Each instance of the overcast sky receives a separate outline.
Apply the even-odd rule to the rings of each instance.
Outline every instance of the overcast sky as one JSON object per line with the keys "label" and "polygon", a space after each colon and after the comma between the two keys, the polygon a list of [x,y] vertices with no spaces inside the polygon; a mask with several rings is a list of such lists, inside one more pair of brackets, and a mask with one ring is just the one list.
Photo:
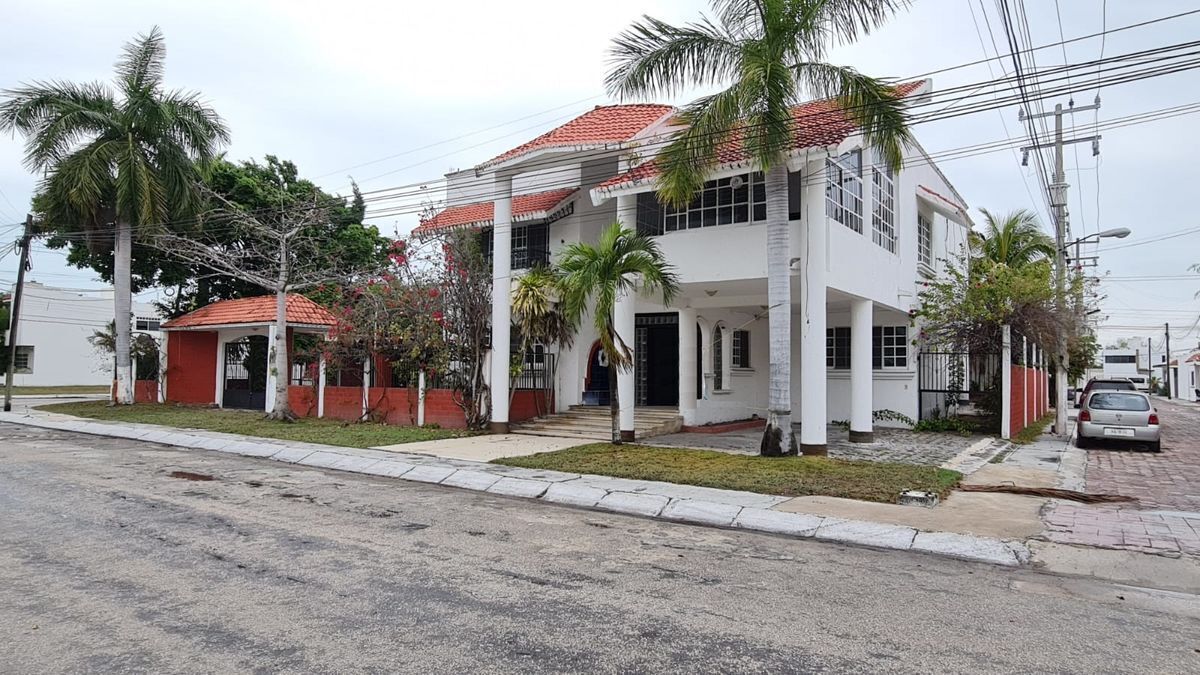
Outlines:
{"label": "overcast sky", "polygon": [[[122,0],[44,1],[8,4],[0,30],[0,88],[36,79],[107,80],[123,42],[157,24],[164,30],[168,47],[167,78],[170,86],[199,90],[232,128],[228,157],[241,160],[272,154],[295,161],[303,174],[332,191],[346,192],[351,176],[366,190],[436,181],[449,169],[470,167],[608,100],[604,95],[605,50],[611,38],[643,12],[673,21],[694,18],[706,5],[698,0],[608,0],[600,5],[547,0],[504,2],[276,2],[211,0],[201,3]],[[1193,115],[1104,131],[1099,159],[1086,143],[1066,153],[1073,230],[1076,237],[1119,226],[1132,228],[1131,237],[1102,245],[1098,274],[1120,278],[1187,274],[1187,266],[1200,261],[1200,233],[1103,252],[1107,248],[1200,227],[1195,205],[1198,116]],[[1004,49],[996,3],[958,0],[917,0],[913,8],[855,46],[835,50],[832,59],[880,76],[907,77],[983,58],[979,26],[989,53],[984,11]],[[1162,331],[1139,327],[1171,322],[1173,347],[1196,346],[1199,276],[1193,281],[1109,280],[1102,284],[1106,342],[1121,337],[1155,337],[1157,350]],[[1037,211],[1049,229],[1036,175],[1007,150],[938,163],[972,207],[1001,212],[1025,207]],[[1200,91],[1200,71],[1104,88],[1100,121],[1195,102]],[[1021,135],[1016,106],[920,125],[916,136],[930,153]],[[0,136],[0,234],[6,243],[17,233],[7,227],[23,218],[36,180],[22,166],[22,140]],[[1191,40],[1200,32],[1200,14],[1108,36],[1105,56]],[[97,287],[93,273],[67,267],[61,254],[38,250],[30,279],[70,287]],[[1192,9],[1191,2],[1108,2],[1108,29]],[[1062,30],[1067,39],[1101,31],[1103,0],[1061,0]],[[1026,2],[1034,45],[1058,42],[1060,26],[1051,1]],[[992,78],[985,64],[934,75],[934,91]],[[1076,63],[1099,57],[1099,38],[1067,45],[1066,58]],[[384,232],[406,232],[417,223],[414,215],[375,221]],[[1038,66],[1062,65],[1062,49],[1037,51]],[[0,285],[15,278],[15,255],[0,259]],[[1097,91],[1079,76],[1076,104],[1089,104]],[[1091,124],[1093,113],[1080,113],[1075,124]],[[992,62],[994,76],[1012,65]]]}

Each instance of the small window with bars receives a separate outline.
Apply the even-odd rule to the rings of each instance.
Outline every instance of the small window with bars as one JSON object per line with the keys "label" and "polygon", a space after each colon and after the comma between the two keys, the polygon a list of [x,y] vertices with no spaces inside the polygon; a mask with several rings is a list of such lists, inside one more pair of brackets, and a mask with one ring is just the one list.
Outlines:
{"label": "small window with bars", "polygon": [[846,370],[850,368],[850,327],[832,327],[827,329],[827,368],[838,370]]}
{"label": "small window with bars", "polygon": [[158,318],[148,317],[137,317],[135,321],[135,330],[142,331],[158,331],[160,328],[161,322]]}
{"label": "small window with bars", "polygon": [[907,354],[908,350],[907,331],[907,326],[901,325],[897,326],[877,326],[873,328],[873,369],[902,369],[907,368],[908,364]]}
{"label": "small window with bars", "polygon": [[736,330],[732,332],[732,367],[736,368],[745,369],[751,368],[750,335],[749,330]]}

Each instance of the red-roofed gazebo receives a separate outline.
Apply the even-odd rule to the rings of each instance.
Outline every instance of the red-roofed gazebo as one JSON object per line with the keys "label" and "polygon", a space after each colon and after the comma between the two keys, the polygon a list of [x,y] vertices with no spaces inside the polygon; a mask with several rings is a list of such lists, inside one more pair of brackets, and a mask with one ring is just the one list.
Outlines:
{"label": "red-roofed gazebo", "polygon": [[[162,324],[161,329],[167,334],[166,400],[171,402],[268,411],[272,408],[276,376],[268,365],[269,346],[275,337],[276,298],[274,294],[215,302]],[[312,334],[325,337],[337,321],[327,310],[308,298],[300,295],[289,295],[286,300],[288,349],[291,354],[295,334]],[[292,384],[314,384],[315,379],[324,379],[324,364],[293,363],[286,376]],[[319,386],[317,408],[322,408],[321,393],[324,387]]]}

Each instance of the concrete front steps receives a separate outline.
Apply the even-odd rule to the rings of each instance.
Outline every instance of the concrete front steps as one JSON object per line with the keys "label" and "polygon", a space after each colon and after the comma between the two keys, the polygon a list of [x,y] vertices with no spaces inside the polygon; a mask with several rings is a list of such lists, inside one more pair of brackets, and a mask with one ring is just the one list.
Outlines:
{"label": "concrete front steps", "polygon": [[[592,441],[611,441],[611,425],[610,408],[606,406],[571,406],[567,412],[511,424],[511,433],[527,435],[569,437]],[[678,432],[682,425],[682,419],[676,409],[639,407],[635,409],[635,440],[641,440],[655,436]]]}

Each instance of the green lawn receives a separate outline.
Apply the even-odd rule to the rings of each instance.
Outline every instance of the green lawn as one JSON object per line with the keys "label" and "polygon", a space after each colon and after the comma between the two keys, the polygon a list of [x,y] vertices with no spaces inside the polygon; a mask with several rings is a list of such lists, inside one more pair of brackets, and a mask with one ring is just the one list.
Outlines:
{"label": "green lawn", "polygon": [[69,386],[13,386],[13,395],[54,395],[77,394],[106,394],[110,392],[110,387],[106,385],[73,385]]}
{"label": "green lawn", "polygon": [[283,423],[264,419],[263,413],[180,406],[168,404],[141,404],[126,406],[111,406],[103,401],[87,401],[52,404],[39,406],[40,410],[102,420],[152,424],[181,428],[200,429],[278,439],[360,448],[459,437],[471,433],[461,430],[393,426],[371,423],[348,423],[335,420],[305,418],[293,423]]}
{"label": "green lawn", "polygon": [[934,467],[810,457],[767,458],[710,451],[657,447],[629,444],[617,445],[598,443],[527,456],[497,459],[495,463],[521,467],[649,480],[788,496],[822,495],[894,504],[903,491],[913,489],[930,491],[943,497],[958,484],[962,474]]}

